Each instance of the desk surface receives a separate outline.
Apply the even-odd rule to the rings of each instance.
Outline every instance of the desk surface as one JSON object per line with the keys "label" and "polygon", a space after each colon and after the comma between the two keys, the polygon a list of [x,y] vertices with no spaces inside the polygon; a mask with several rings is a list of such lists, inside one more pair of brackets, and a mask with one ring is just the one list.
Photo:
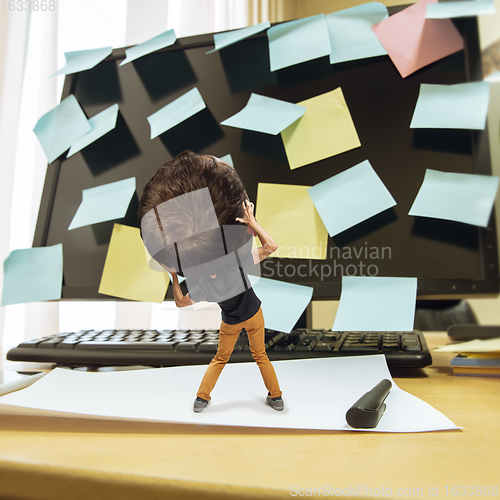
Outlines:
{"label": "desk surface", "polygon": [[[412,498],[470,496],[472,485],[475,496],[487,486],[497,485],[496,496],[500,496],[500,475],[498,465],[498,451],[500,447],[500,378],[453,376],[449,363],[453,355],[449,353],[433,353],[433,365],[422,370],[392,372],[397,386],[425,401],[443,413],[464,430],[408,434],[239,428],[61,418],[8,416],[0,418],[0,497],[37,499],[82,498],[176,498],[287,498],[309,494],[319,496],[361,496],[391,498]],[[426,338],[430,349],[449,342],[445,333],[427,333]],[[4,353],[0,353],[1,368],[8,369],[44,367],[30,363],[6,362]],[[454,489],[463,485],[467,490]]]}

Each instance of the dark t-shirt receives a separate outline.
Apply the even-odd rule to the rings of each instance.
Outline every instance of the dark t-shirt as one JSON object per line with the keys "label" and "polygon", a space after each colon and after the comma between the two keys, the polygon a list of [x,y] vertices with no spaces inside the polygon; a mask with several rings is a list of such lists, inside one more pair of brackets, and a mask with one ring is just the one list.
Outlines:
{"label": "dark t-shirt", "polygon": [[222,321],[227,324],[234,325],[247,320],[254,316],[260,308],[261,302],[256,295],[244,270],[254,265],[252,253],[248,252],[240,257],[239,265],[235,265],[223,272],[216,275],[215,278],[209,277],[201,278],[197,284],[191,289],[188,281],[189,296],[195,302],[206,301],[213,302],[217,302],[221,308]]}

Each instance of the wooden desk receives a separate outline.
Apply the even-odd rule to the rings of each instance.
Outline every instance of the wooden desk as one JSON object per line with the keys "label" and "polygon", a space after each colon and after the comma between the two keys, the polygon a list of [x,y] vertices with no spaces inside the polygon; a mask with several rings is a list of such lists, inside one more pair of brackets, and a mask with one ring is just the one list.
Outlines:
{"label": "wooden desk", "polygon": [[[360,496],[392,498],[460,497],[460,490],[452,489],[454,485],[481,487],[496,485],[499,497],[500,476],[498,453],[500,446],[500,379],[453,376],[449,364],[452,354],[433,353],[434,365],[416,373],[399,371],[392,374],[397,385],[435,407],[464,429],[460,431],[403,434],[235,428],[60,418],[20,417],[1,417],[0,422],[0,498],[45,499],[146,499],[279,498],[302,497],[300,488],[318,488],[315,495]],[[431,333],[426,335],[430,349],[449,342],[445,333]],[[34,365],[6,362],[3,354],[3,368],[26,368]]]}

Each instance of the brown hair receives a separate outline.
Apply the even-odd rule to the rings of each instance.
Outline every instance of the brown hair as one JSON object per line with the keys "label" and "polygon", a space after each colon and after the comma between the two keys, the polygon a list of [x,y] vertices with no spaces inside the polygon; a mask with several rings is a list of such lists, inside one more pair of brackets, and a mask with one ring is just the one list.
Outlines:
{"label": "brown hair", "polygon": [[[196,262],[195,256],[204,253],[210,254],[209,248],[213,246],[214,231],[206,231],[209,214],[195,213],[191,210],[178,210],[174,213],[168,212],[166,216],[162,213],[161,222],[156,208],[165,202],[190,192],[208,188],[219,226],[237,224],[235,218],[243,216],[243,202],[248,198],[240,178],[234,169],[220,162],[213,156],[196,154],[190,151],[184,151],[161,167],[145,186],[140,202],[138,218],[144,243],[151,255],[160,263],[179,270],[175,257],[178,252],[173,244],[165,244],[165,234],[183,232],[183,250]],[[152,211],[156,213],[156,217],[145,215]],[[207,255],[207,259],[214,258]],[[218,240],[221,236],[215,236]]]}

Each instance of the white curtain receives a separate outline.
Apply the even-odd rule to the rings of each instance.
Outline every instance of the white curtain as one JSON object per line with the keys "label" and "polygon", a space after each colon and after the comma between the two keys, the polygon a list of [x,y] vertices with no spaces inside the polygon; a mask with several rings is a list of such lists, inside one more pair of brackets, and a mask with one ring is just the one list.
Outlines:
{"label": "white curtain", "polygon": [[[0,82],[0,169],[1,187],[0,258],[2,262],[13,249],[31,247],[46,167],[46,160],[32,130],[37,118],[56,105],[56,83],[45,77],[56,69],[56,40],[57,12],[41,13],[22,11],[4,11],[4,29],[3,34],[5,41],[0,59],[2,67]],[[57,311],[55,304],[27,304],[1,308],[0,321],[4,326],[3,343],[8,345],[23,339],[25,330],[36,328],[39,321],[48,327],[53,326],[45,311]]]}
{"label": "white curtain", "polygon": [[[178,37],[245,27],[265,20],[278,21],[283,13],[284,0],[105,0],[58,0],[55,12],[4,11],[0,18],[0,263],[4,261],[12,250],[31,247],[47,163],[42,150],[32,130],[39,118],[59,103],[64,77],[48,80],[48,76],[64,65],[64,52],[108,46],[121,47],[141,42],[173,27]],[[171,317],[168,306],[121,302],[95,305],[95,313],[75,314],[75,306],[89,312],[93,305],[47,302],[0,307],[0,347],[7,348],[27,339],[57,333],[61,327],[72,328],[71,319],[95,317],[96,327],[111,328],[115,327],[148,328],[161,322],[166,313]],[[186,325],[186,318],[177,317],[179,324]],[[83,326],[75,322],[72,327],[94,327],[87,324]],[[0,276],[0,290],[3,285],[3,267]],[[213,310],[208,321],[213,321]]]}

